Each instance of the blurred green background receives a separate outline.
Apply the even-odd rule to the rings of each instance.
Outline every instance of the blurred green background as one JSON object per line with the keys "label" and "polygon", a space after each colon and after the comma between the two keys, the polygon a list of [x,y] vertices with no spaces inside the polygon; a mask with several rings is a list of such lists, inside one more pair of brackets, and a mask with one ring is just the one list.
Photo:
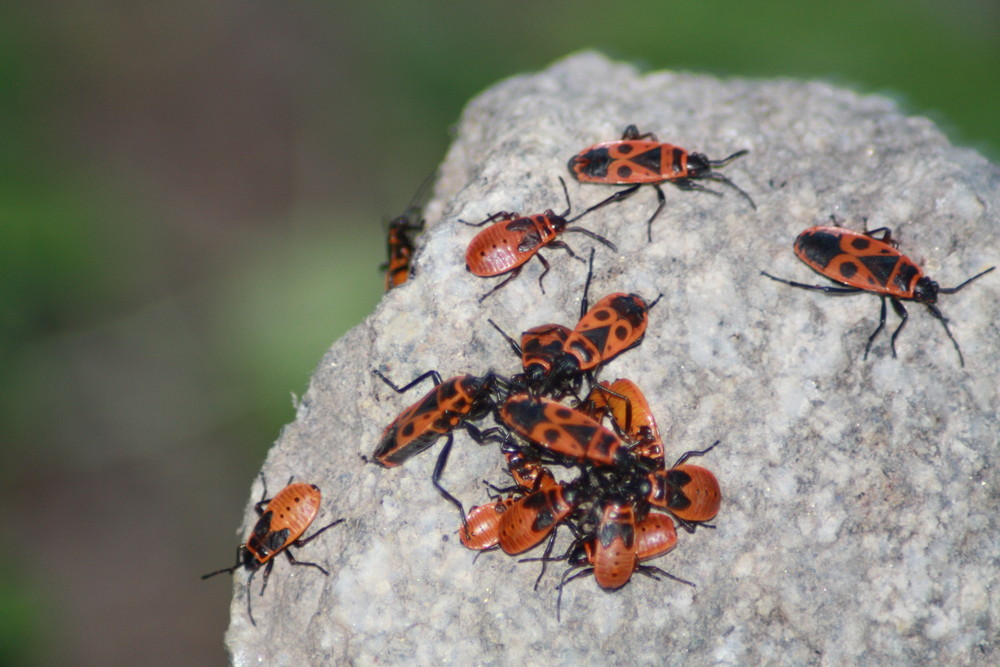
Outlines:
{"label": "blurred green background", "polygon": [[996,158],[1000,144],[1000,5],[994,1],[844,0],[835,3],[771,2],[364,2],[37,2],[0,8],[0,340],[4,362],[0,369],[0,494],[7,511],[5,548],[0,553],[0,664],[223,664],[230,582],[198,580],[199,574],[231,563],[250,483],[281,425],[295,418],[290,395],[305,392],[310,373],[328,346],[375,307],[381,295],[384,221],[400,212],[446,151],[450,129],[469,98],[503,77],[536,70],[573,51],[592,47],[652,69],[671,68],[738,76],[823,78],[864,91],[892,94],[908,111],[938,120],[953,139]]}

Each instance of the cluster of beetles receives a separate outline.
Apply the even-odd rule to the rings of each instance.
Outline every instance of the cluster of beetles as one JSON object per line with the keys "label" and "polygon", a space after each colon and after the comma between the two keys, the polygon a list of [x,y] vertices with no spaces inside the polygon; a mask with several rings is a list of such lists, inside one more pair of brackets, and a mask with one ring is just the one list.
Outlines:
{"label": "cluster of beetles", "polygon": [[[541,562],[536,589],[549,562],[566,563],[558,585],[557,610],[566,583],[590,575],[603,590],[616,590],[628,583],[634,573],[695,585],[647,562],[672,550],[677,544],[677,526],[688,532],[709,526],[719,511],[722,495],[715,474],[690,460],[705,455],[720,443],[684,453],[671,463],[645,396],[632,380],[597,381],[598,372],[616,356],[642,343],[651,310],[663,295],[649,302],[639,295],[618,291],[588,306],[594,254],[592,249],[579,320],[574,328],[549,322],[525,330],[516,341],[492,320],[488,321],[520,360],[520,370],[507,376],[491,370],[481,375],[460,375],[445,380],[431,369],[400,388],[377,369],[372,372],[400,395],[430,380],[434,388],[400,413],[384,430],[370,460],[386,469],[398,466],[444,439],[430,480],[439,493],[458,510],[460,544],[477,551],[498,549],[515,557],[546,543],[540,556],[521,559]],[[469,226],[486,227],[471,240],[466,253],[466,269],[480,277],[507,276],[479,298],[480,302],[510,283],[533,256],[543,265],[539,287],[551,266],[538,250],[556,247],[578,257],[559,236],[566,232],[580,232],[617,252],[614,243],[573,223],[596,210],[629,197],[645,184],[657,192],[658,205],[646,222],[647,238],[652,242],[652,224],[666,204],[662,184],[721,195],[702,184],[712,180],[734,189],[756,210],[752,197],[716,170],[748,152],[744,149],[717,161],[666,143],[630,124],[619,140],[594,144],[571,157],[567,168],[579,182],[626,186],[569,220],[571,207],[564,179],[560,178],[568,209],[525,216],[503,210]],[[879,295],[881,306],[879,324],[866,343],[864,359],[887,321],[887,299],[901,320],[890,339],[892,356],[908,315],[902,301],[921,302],[942,325],[964,367],[962,352],[936,302],[939,294],[952,294],[995,269],[991,267],[950,288],[942,288],[901,252],[888,227],[859,233],[834,225],[806,228],[794,242],[794,252],[807,266],[837,284],[815,286],[762,273],[765,277],[794,287],[839,295],[867,292]],[[315,485],[290,482],[272,498],[263,497],[254,507],[260,517],[246,543],[239,545],[235,565],[203,576],[248,569],[247,606],[252,623],[250,584],[256,571],[263,568],[262,596],[276,555],[283,552],[290,563],[328,572],[319,564],[295,559],[288,547],[300,547],[344,520],[338,519],[303,537],[320,510],[321,492]],[[440,483],[457,431],[463,431],[477,444],[498,446],[509,480],[489,487],[487,501],[468,509]],[[411,277],[415,235],[424,229],[419,206],[413,205],[388,227],[387,291],[406,282]],[[566,527],[572,539],[560,553],[554,553],[558,527]]]}

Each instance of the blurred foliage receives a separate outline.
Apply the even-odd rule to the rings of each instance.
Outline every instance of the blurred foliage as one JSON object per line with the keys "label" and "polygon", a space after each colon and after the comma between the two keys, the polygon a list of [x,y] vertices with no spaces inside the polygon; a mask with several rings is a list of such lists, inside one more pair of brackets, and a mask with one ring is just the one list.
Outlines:
{"label": "blurred foliage", "polygon": [[0,665],[27,665],[40,664],[43,654],[41,646],[43,600],[39,599],[38,592],[30,586],[32,582],[16,577],[18,569],[4,556],[0,554],[0,568],[7,574],[0,582]]}
{"label": "blurred foliage", "polygon": [[[179,535],[219,536],[190,555],[208,569],[227,553],[248,482],[281,425],[294,417],[289,392],[302,393],[325,348],[376,305],[382,284],[383,221],[399,213],[447,148],[448,130],[469,98],[503,77],[538,69],[576,50],[593,47],[651,69],[670,68],[737,76],[819,78],[894,97],[910,112],[932,116],[957,141],[997,157],[1000,141],[995,109],[1000,105],[1000,5],[975,0],[845,0],[836,3],[687,1],[421,2],[386,0],[363,3],[306,2],[120,3],[100,2],[11,4],[0,10],[0,318],[0,414],[5,428],[0,470],[6,504],[23,502],[18,493],[59,493],[59,488],[27,485],[26,478],[60,468],[69,479],[124,462],[160,480],[157,493],[123,492],[110,503],[215,508],[211,516],[176,516]],[[42,608],[23,587],[0,589],[3,660],[31,654]],[[93,645],[69,650],[81,663],[123,660],[97,636]],[[195,624],[218,644],[224,621],[222,586],[210,593],[220,606],[211,624]],[[34,532],[36,516],[25,510],[21,533]],[[81,545],[53,545],[69,554]]]}

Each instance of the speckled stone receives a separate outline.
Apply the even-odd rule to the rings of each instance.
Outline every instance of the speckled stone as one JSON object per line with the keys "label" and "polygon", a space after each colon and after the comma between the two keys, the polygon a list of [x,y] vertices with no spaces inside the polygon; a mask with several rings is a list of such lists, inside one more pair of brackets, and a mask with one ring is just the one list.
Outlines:
{"label": "speckled stone", "polygon": [[[670,71],[641,74],[631,66],[583,52],[542,71],[500,82],[468,104],[437,182],[412,282],[389,293],[371,316],[334,344],[319,364],[294,422],[284,429],[264,465],[269,480],[295,477],[321,486],[325,499],[320,521],[342,516],[348,521],[302,549],[298,557],[328,566],[330,577],[279,561],[263,598],[254,593],[255,628],[245,616],[246,574],[237,574],[227,645],[235,664],[800,664],[996,664],[1000,659],[1000,514],[999,273],[939,302],[966,357],[964,369],[939,323],[916,303],[892,359],[887,333],[876,339],[868,361],[862,359],[866,339],[878,323],[879,300],[870,294],[836,298],[771,282],[760,270],[810,284],[824,281],[796,259],[790,246],[801,229],[834,220],[853,229],[891,226],[903,250],[946,287],[1000,261],[1000,170],[971,150],[954,147],[928,119],[905,116],[888,98],[861,95],[817,81],[723,79]],[[665,296],[652,312],[645,342],[607,365],[602,378],[628,377],[645,389],[672,457],[722,441],[701,463],[716,472],[725,496],[715,529],[680,534],[677,550],[652,563],[697,584],[697,588],[638,576],[622,590],[607,594],[586,578],[566,587],[557,624],[555,587],[563,568],[556,563],[534,591],[537,567],[492,551],[477,558],[457,543],[458,514],[430,485],[436,448],[390,471],[365,462],[385,425],[430,387],[399,397],[370,373],[376,367],[401,384],[432,367],[446,377],[468,372],[517,372],[518,361],[485,319],[492,318],[511,334],[546,322],[576,323],[586,267],[558,250],[546,251],[552,268],[540,293],[538,262],[482,305],[476,299],[497,282],[466,273],[463,251],[477,230],[461,225],[502,209],[530,213],[565,207],[558,176],[566,178],[577,211],[613,193],[611,186],[579,184],[567,176],[566,159],[586,145],[617,138],[629,122],[678,145],[716,157],[751,150],[722,171],[755,198],[757,212],[733,190],[714,183],[723,197],[664,186],[667,202],[648,245],[644,222],[657,203],[651,188],[583,219],[580,224],[616,242],[619,255],[577,233],[564,238],[582,256],[596,245],[593,297],[616,291]],[[459,433],[443,483],[468,506],[487,500],[483,479],[503,483],[501,455]]]}

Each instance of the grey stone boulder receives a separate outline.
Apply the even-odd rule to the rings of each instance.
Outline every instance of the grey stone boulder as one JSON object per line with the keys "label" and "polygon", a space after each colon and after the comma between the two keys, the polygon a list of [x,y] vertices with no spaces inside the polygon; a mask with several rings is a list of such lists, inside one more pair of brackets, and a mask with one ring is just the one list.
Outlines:
{"label": "grey stone boulder", "polygon": [[[971,150],[954,147],[928,119],[905,116],[892,101],[819,82],[731,79],[668,71],[648,73],[583,52],[540,72],[503,81],[468,103],[435,187],[411,282],[388,293],[373,314],[334,344],[320,362],[292,423],[282,431],[263,468],[272,486],[292,476],[321,486],[325,504],[316,525],[344,516],[347,521],[298,551],[297,558],[325,565],[330,575],[279,560],[263,597],[254,579],[254,627],[246,615],[246,572],[237,572],[227,645],[235,664],[776,664],[997,664],[1000,583],[999,274],[989,275],[939,303],[967,360],[963,368],[940,323],[915,302],[893,359],[888,337],[899,321],[890,308],[887,326],[863,361],[865,342],[878,323],[879,299],[869,294],[837,298],[768,281],[760,271],[811,284],[826,282],[797,259],[790,248],[800,230],[831,221],[856,230],[890,226],[903,251],[946,287],[1000,262],[1000,170]],[[657,203],[651,187],[582,219],[579,224],[616,242],[618,254],[578,233],[562,237],[583,258],[596,246],[592,299],[617,290],[663,298],[652,311],[645,341],[605,366],[601,379],[630,378],[642,387],[658,419],[669,459],[722,440],[700,463],[716,472],[725,497],[714,528],[680,533],[677,549],[652,563],[698,586],[637,576],[620,591],[602,592],[589,577],[572,583],[563,591],[561,623],[556,620],[556,589],[564,564],[553,563],[535,591],[538,566],[493,551],[477,557],[457,542],[458,514],[430,485],[437,447],[389,470],[366,462],[387,423],[431,388],[429,384],[399,396],[371,374],[376,367],[400,385],[431,368],[450,375],[518,372],[518,361],[486,319],[491,318],[512,335],[549,321],[575,326],[587,267],[557,249],[542,251],[553,265],[540,292],[538,261],[482,304],[477,299],[500,280],[476,278],[465,270],[464,249],[478,230],[460,224],[502,210],[534,213],[565,208],[558,176],[566,178],[575,212],[610,195],[616,187],[577,183],[566,171],[567,158],[592,143],[617,139],[629,123],[677,145],[718,158],[744,148],[751,152],[721,170],[755,199],[757,210],[725,184],[708,183],[720,196],[663,185],[667,201],[647,243],[645,222]],[[459,431],[442,483],[468,507],[488,500],[482,480],[506,483],[497,446],[478,446]],[[255,517],[248,505],[243,536]]]}

